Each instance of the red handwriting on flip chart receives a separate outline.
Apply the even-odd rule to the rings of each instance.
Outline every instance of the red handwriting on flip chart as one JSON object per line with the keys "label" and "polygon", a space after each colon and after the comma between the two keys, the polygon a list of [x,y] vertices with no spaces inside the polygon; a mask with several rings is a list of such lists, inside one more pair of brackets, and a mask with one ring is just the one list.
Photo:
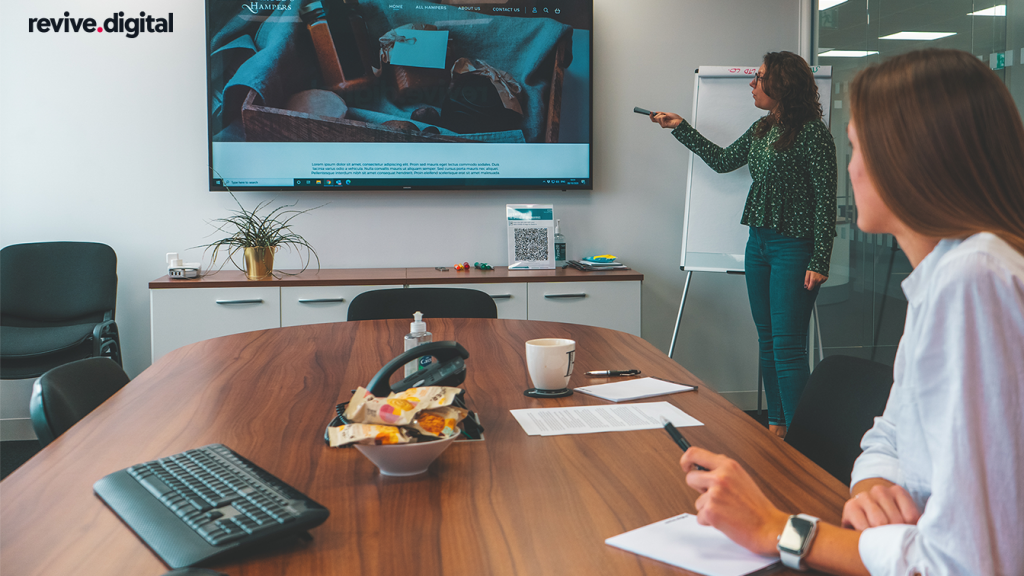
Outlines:
{"label": "red handwriting on flip chart", "polygon": [[732,68],[728,70],[731,73],[738,73],[742,70],[739,68]]}
{"label": "red handwriting on flip chart", "polygon": [[753,68],[748,68],[743,71],[744,74],[755,74],[757,71],[757,69]]}

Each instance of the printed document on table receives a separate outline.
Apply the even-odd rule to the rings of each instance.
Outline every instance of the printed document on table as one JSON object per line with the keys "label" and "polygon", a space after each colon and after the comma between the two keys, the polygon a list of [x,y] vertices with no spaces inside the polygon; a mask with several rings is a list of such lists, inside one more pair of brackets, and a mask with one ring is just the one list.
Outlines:
{"label": "printed document on table", "polygon": [[606,539],[606,544],[671,565],[709,576],[740,576],[761,570],[778,562],[779,558],[754,554],[728,538],[725,534],[713,527],[700,525],[695,515],[683,514]]}
{"label": "printed document on table", "polygon": [[547,436],[569,434],[580,434],[615,431],[629,431],[661,428],[660,418],[664,417],[677,427],[702,426],[702,423],[668,402],[653,402],[649,403],[528,409],[509,410],[528,434]]}
{"label": "printed document on table", "polygon": [[696,389],[692,386],[683,385],[649,377],[645,377],[602,384],[576,387],[575,391],[589,394],[607,400],[615,402],[634,400],[669,394],[691,391]]}

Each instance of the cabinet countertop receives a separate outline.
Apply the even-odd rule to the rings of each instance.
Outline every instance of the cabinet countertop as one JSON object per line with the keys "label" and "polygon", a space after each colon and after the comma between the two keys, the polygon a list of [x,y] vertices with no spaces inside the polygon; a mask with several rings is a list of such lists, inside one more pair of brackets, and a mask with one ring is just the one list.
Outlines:
{"label": "cabinet countertop", "polygon": [[151,289],[211,288],[236,287],[337,286],[342,285],[445,284],[544,282],[633,281],[642,281],[644,275],[634,270],[582,271],[573,268],[546,270],[510,270],[506,267],[497,267],[488,271],[473,269],[466,271],[457,271],[451,266],[446,273],[433,268],[380,268],[307,270],[300,272],[289,270],[280,271],[281,277],[264,280],[248,280],[243,272],[236,270],[224,270],[193,279],[174,279],[164,276],[148,283]]}

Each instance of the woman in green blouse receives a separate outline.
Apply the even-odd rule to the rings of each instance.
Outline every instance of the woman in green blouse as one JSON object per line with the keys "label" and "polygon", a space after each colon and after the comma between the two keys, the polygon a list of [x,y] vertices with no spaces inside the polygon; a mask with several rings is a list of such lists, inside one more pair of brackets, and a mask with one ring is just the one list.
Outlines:
{"label": "woman in green blouse", "polygon": [[811,69],[801,57],[790,52],[769,52],[750,84],[755,107],[769,112],[725,149],[707,140],[679,115],[660,112],[650,114],[653,122],[673,130],[672,134],[716,171],[724,174],[748,164],[753,180],[740,223],[751,227],[745,254],[745,275],[752,314],[758,332],[761,368],[768,404],[769,428],[783,438],[809,376],[807,353],[807,327],[819,287],[827,278],[835,231],[837,170],[835,144],[828,127],[822,122],[822,110]]}

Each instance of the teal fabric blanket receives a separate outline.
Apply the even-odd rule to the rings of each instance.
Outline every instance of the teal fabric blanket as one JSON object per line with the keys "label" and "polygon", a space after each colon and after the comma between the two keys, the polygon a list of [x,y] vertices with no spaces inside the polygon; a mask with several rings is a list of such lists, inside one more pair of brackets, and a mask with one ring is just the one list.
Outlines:
{"label": "teal fabric blanket", "polygon": [[[478,59],[510,74],[524,88],[519,97],[524,113],[521,138],[527,142],[543,141],[555,47],[562,39],[571,37],[572,28],[551,19],[480,14],[441,4],[416,3],[436,9],[417,9],[414,3],[401,3],[402,9],[390,8],[399,4],[386,0],[364,0],[360,6],[371,38],[377,39],[393,28],[409,23],[427,23],[449,31],[457,56]],[[292,93],[316,87],[319,71],[308,32],[298,16],[299,3],[295,2],[288,10],[278,9],[262,23],[244,9],[234,14],[210,14],[211,26],[221,26],[211,41],[211,72],[224,78],[224,90],[213,89],[213,125],[226,127],[240,115],[241,104],[249,89],[255,90],[267,106],[280,107]],[[368,112],[400,119],[409,119],[412,112],[423,104],[397,105],[388,98],[385,90],[375,90],[373,99],[359,105]],[[521,141],[519,136],[506,140],[507,136],[487,139],[491,141]],[[328,0],[323,3],[329,9],[332,2]]]}

